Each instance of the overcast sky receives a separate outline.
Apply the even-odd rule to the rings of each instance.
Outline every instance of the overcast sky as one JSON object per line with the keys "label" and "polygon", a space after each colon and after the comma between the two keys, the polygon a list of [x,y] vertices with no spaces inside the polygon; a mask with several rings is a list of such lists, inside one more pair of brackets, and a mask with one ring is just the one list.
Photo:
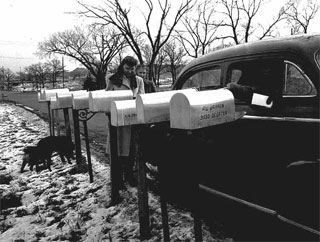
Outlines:
{"label": "overcast sky", "polygon": [[[51,34],[71,28],[76,25],[82,25],[84,20],[80,19],[75,15],[69,13],[74,12],[79,6],[75,0],[0,0],[0,68],[3,66],[14,71],[24,70],[23,68],[32,64],[40,61],[34,54],[37,49],[38,42],[42,41],[49,37]],[[64,60],[67,70],[71,70],[78,66],[75,62],[65,58]],[[319,24],[315,24],[319,21],[319,17],[310,27],[310,32],[320,32]],[[127,0],[129,5],[133,5],[140,7],[139,0]],[[273,0],[272,2],[278,7],[285,0]],[[270,9],[276,9],[273,5],[266,13],[270,15]],[[173,0],[172,3],[176,4],[182,0]],[[140,17],[139,23],[142,21],[140,13],[136,17]],[[102,1],[92,0],[92,3],[97,2],[104,2]]]}
{"label": "overcast sky", "polygon": [[[20,67],[23,68],[33,63],[39,62],[39,59],[33,54],[37,49],[37,43],[49,37],[53,33],[67,29],[69,29],[82,22],[76,16],[68,13],[75,10],[76,2],[75,0],[0,0],[0,67],[5,66],[15,71],[19,71]],[[65,60],[65,64],[68,64],[66,68],[76,66],[76,65]]]}

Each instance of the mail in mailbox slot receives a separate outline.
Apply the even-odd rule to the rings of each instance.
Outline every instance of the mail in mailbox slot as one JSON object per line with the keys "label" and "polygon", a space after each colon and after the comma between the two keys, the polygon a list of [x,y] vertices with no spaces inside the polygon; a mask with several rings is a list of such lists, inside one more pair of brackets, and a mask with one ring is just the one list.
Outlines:
{"label": "mail in mailbox slot", "polygon": [[136,105],[136,101],[134,100],[124,100],[122,101],[113,101],[111,104],[111,124],[114,126],[121,126],[138,124],[137,115]]}
{"label": "mail in mailbox slot", "polygon": [[59,107],[58,102],[56,97],[54,96],[55,97],[51,97],[50,100],[50,106],[51,110],[59,109]]}
{"label": "mail in mailbox slot", "polygon": [[119,90],[111,91],[100,90],[96,91],[90,91],[89,94],[89,107],[90,111],[95,112],[105,112],[109,113],[110,112],[111,104],[112,101],[123,100],[128,100],[133,99],[133,94],[131,90]]}
{"label": "mail in mailbox slot", "polygon": [[72,96],[70,92],[66,93],[56,93],[56,97],[58,104],[59,107],[62,108],[68,108],[72,107]]}
{"label": "mail in mailbox slot", "polygon": [[217,90],[212,90],[190,93],[178,93],[174,95],[171,99],[170,104],[170,128],[185,129],[191,130],[224,123],[233,121],[241,117],[235,113],[235,108],[234,97],[230,90],[224,89],[219,89]]}
{"label": "mail in mailbox slot", "polygon": [[161,92],[153,93],[142,94],[138,94],[136,100],[137,111],[138,123],[152,123],[164,121],[168,121],[170,117],[169,110],[170,99],[174,94],[179,93],[193,93],[197,91],[196,89],[185,89],[181,90],[177,90]]}
{"label": "mail in mailbox slot", "polygon": [[41,89],[39,93],[38,94],[38,101],[41,102],[46,101],[50,101],[51,96],[52,97],[55,97],[56,95],[56,93],[68,93],[69,91],[69,89],[68,88],[64,88],[62,89]]}
{"label": "mail in mailbox slot", "polygon": [[72,95],[72,105],[73,109],[77,110],[88,109],[89,107],[89,92],[85,90],[78,90],[80,91],[75,91],[71,93]]}

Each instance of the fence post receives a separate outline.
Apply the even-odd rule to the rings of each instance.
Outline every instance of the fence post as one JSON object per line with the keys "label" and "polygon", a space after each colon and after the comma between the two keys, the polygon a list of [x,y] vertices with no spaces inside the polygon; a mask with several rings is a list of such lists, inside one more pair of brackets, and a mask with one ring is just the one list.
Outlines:
{"label": "fence post", "polygon": [[93,181],[93,174],[91,160],[91,155],[89,141],[88,135],[87,122],[88,121],[84,120],[83,123],[85,138],[86,147],[87,155],[88,169],[90,181],[91,184]]}
{"label": "fence post", "polygon": [[56,123],[57,129],[57,136],[60,136],[60,123],[59,110],[54,110]]}
{"label": "fence post", "polygon": [[117,143],[117,129],[116,127],[111,125],[111,115],[107,114],[108,121],[108,125],[110,137],[110,169],[111,189],[111,204],[114,205],[120,202],[120,197],[119,193],[122,176],[121,178],[121,166],[118,154]]}
{"label": "fence post", "polygon": [[53,135],[52,130],[52,119],[51,114],[50,101],[45,101],[47,102],[48,114],[49,129],[50,135],[51,136]]}
{"label": "fence post", "polygon": [[146,176],[146,172],[144,154],[141,144],[142,139],[144,139],[144,126],[142,125],[136,125],[136,132],[137,137],[135,146],[136,148],[136,160],[138,176],[138,202],[139,212],[140,234],[140,238],[141,240],[148,239],[150,236],[150,221],[149,216],[148,193]]}
{"label": "fence post", "polygon": [[69,113],[68,108],[63,108],[64,118],[65,122],[66,136],[71,140],[72,140],[71,135],[71,129],[70,124]]}
{"label": "fence post", "polygon": [[79,111],[74,109],[73,110],[73,115],[74,133],[75,145],[76,161],[78,165],[81,163],[81,142],[80,131],[79,116]]}
{"label": "fence post", "polygon": [[163,185],[163,181],[164,179],[161,166],[161,161],[158,165],[159,178],[160,194],[160,199],[161,209],[162,219],[163,233],[164,241],[170,241],[170,236],[168,219],[167,202],[167,201]]}

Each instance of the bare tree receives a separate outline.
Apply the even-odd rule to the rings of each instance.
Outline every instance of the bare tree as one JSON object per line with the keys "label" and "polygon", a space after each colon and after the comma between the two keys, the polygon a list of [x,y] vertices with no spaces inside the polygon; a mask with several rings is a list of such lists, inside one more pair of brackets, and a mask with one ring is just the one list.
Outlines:
{"label": "bare tree", "polygon": [[314,19],[318,11],[320,6],[318,1],[314,0],[304,0],[306,1],[298,0],[289,0],[288,3],[289,7],[289,11],[287,13],[287,19],[289,23],[291,26],[291,32],[292,34],[303,33],[307,33],[309,25],[311,20]]}
{"label": "bare tree", "polygon": [[164,47],[164,53],[165,51],[167,61],[170,67],[170,71],[172,76],[172,83],[175,83],[177,76],[177,68],[182,65],[184,64],[183,59],[183,57],[187,54],[185,50],[182,46],[179,46],[178,41],[175,39],[170,39],[172,40],[168,41]]}
{"label": "bare tree", "polygon": [[149,67],[149,73],[151,72],[153,75],[153,80],[155,80],[156,85],[159,86],[160,84],[160,77],[161,75],[164,71],[164,66],[166,59],[166,55],[164,51],[164,48],[160,49],[158,54],[155,60],[153,65]]}
{"label": "bare tree", "polygon": [[[175,12],[171,11],[172,6],[169,0],[157,0],[157,6],[153,6],[155,1],[151,0],[144,0],[144,4],[146,5],[146,11],[141,13],[145,20],[143,24],[145,25],[143,30],[136,28],[132,23],[132,19],[136,17],[136,16],[130,14],[131,9],[124,7],[124,4],[121,4],[120,0],[105,0],[105,6],[94,6],[77,1],[86,10],[79,12],[79,13],[87,17],[94,18],[99,21],[102,25],[107,24],[111,24],[117,28],[121,33],[137,57],[140,63],[144,63],[143,52],[141,48],[145,45],[147,40],[151,48],[152,54],[149,63],[149,77],[151,80],[153,76],[152,67],[160,50],[168,40],[174,29],[184,14],[186,14],[192,7],[191,3],[195,0],[185,0],[178,8]],[[157,29],[154,29],[155,25],[151,20],[157,13],[160,13],[160,18],[157,22]],[[168,17],[173,19],[169,24]]]}
{"label": "bare tree", "polygon": [[250,37],[254,34],[256,39],[262,39],[268,36],[273,36],[273,31],[278,23],[285,19],[287,10],[288,10],[288,5],[285,5],[278,10],[275,15],[271,15],[272,17],[269,23],[265,25],[265,26],[255,21],[257,18],[267,0],[217,0],[223,10],[219,11],[223,19],[223,23],[220,23],[220,26],[225,27],[230,29],[229,35],[222,34],[222,37],[226,39],[229,38],[233,39],[234,43],[237,44],[245,42],[248,42]]}
{"label": "bare tree", "polygon": [[7,86],[7,90],[11,90],[12,84],[12,82],[15,76],[16,76],[14,72],[11,69],[2,67],[1,72],[1,79],[3,83],[2,84],[2,85],[4,88],[6,84]]}
{"label": "bare tree", "polygon": [[62,73],[63,69],[63,67],[60,61],[61,60],[55,59],[51,59],[53,60],[48,61],[44,64],[47,72],[50,72],[51,75],[52,87],[55,88],[55,85],[57,81],[57,77]]}
{"label": "bare tree", "polygon": [[190,13],[183,18],[182,22],[186,30],[177,30],[175,31],[183,47],[187,53],[191,57],[196,58],[200,55],[204,55],[208,50],[211,44],[218,38],[216,34],[220,23],[215,24],[211,24],[214,22],[215,6],[211,0],[205,0],[197,5],[194,13]]}
{"label": "bare tree", "polygon": [[37,90],[40,88],[44,88],[45,86],[45,81],[49,74],[49,71],[44,63],[38,62],[40,63],[33,64],[25,68],[25,72],[27,73],[28,78],[28,82],[33,82],[33,83]]}
{"label": "bare tree", "polygon": [[98,89],[105,88],[105,75],[107,72],[108,66],[113,58],[121,49],[125,47],[125,43],[123,37],[115,30],[108,25],[103,26],[91,25],[84,29],[76,26],[74,29],[54,34],[46,41],[41,42],[38,47],[38,55],[46,57],[56,54],[59,54],[67,56],[78,61],[89,70],[89,71],[96,79]]}

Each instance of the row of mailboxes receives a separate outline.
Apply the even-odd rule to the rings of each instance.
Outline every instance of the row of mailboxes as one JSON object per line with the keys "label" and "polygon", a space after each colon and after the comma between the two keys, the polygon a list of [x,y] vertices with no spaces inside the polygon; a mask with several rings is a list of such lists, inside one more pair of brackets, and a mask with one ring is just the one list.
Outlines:
{"label": "row of mailboxes", "polygon": [[131,90],[106,91],[104,90],[90,91],[81,90],[79,91],[70,91],[67,89],[53,89],[51,90],[42,90],[38,95],[40,101],[51,101],[51,109],[73,108],[74,110],[87,109],[92,112],[102,112],[111,114],[111,124],[114,126],[121,126],[138,124],[155,123],[165,121],[170,121],[171,128],[184,129],[196,129],[236,120],[240,117],[235,111],[234,98],[232,93],[226,89],[199,91],[192,89],[177,90],[143,94],[138,94],[135,100]]}

